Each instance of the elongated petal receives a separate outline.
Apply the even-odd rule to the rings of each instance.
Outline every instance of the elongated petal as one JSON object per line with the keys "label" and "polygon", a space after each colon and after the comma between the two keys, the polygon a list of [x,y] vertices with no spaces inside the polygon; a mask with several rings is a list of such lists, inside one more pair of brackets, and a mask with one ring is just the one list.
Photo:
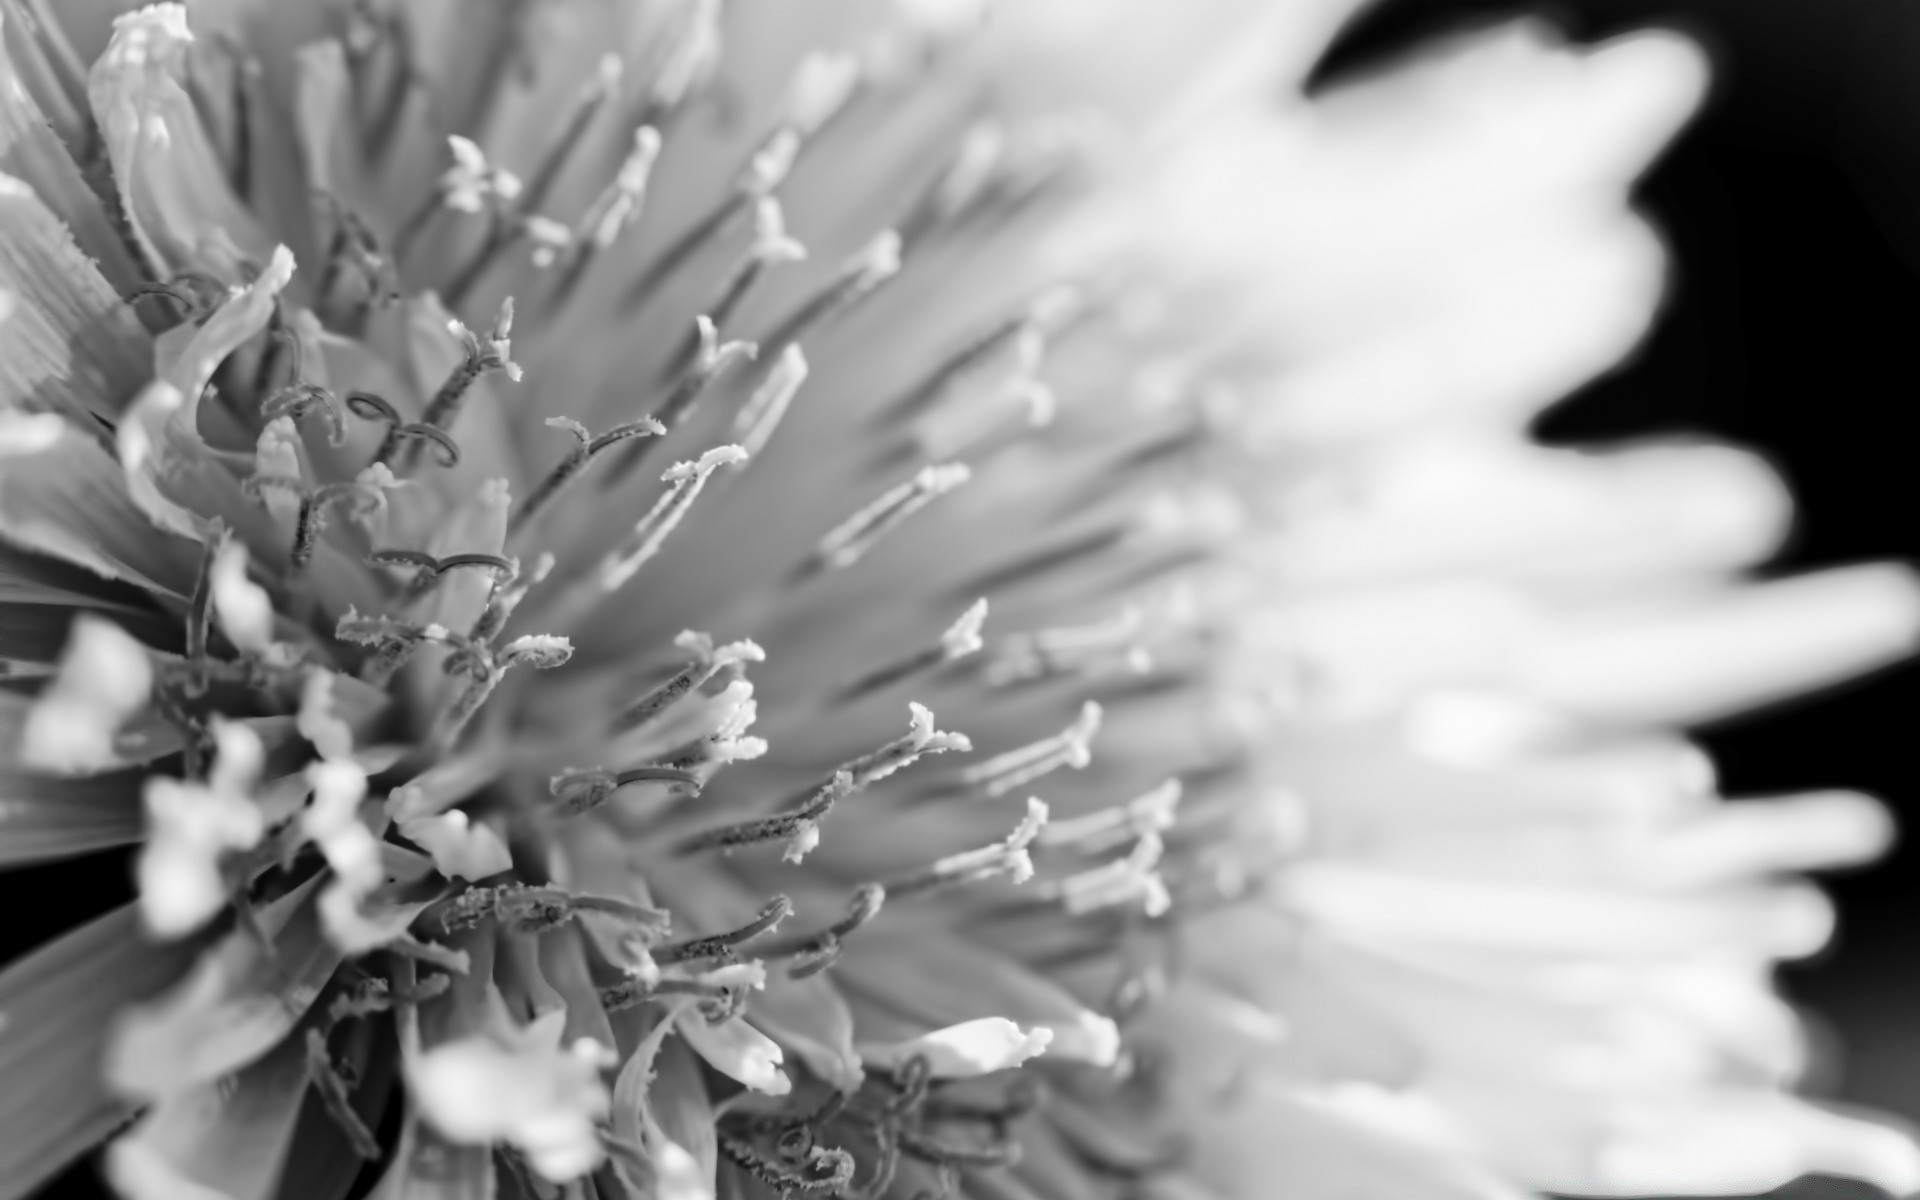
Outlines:
{"label": "elongated petal", "polygon": [[126,772],[79,778],[51,777],[0,767],[0,869],[69,857],[137,841],[142,833],[139,775]]}
{"label": "elongated petal", "polygon": [[147,1112],[131,1132],[111,1145],[106,1158],[106,1175],[126,1200],[178,1200],[199,1188],[229,1200],[272,1200],[309,1084],[305,1045],[291,1038],[265,1058],[230,1077],[163,1100]]}
{"label": "elongated petal", "polygon": [[263,947],[251,932],[236,929],[205,953],[191,975],[163,997],[123,1012],[113,1023],[105,1058],[106,1079],[115,1091],[133,1101],[161,1100],[214,1081],[257,1060],[284,1039],[314,1000],[342,957],[321,933],[314,903],[315,881],[309,882],[262,911],[260,920],[274,938],[272,948]]}
{"label": "elongated petal", "polygon": [[1541,642],[1520,664],[1517,683],[1528,692],[1586,716],[1632,724],[1697,723],[1833,683],[1909,655],[1920,641],[1920,583],[1904,568],[1868,566],[1822,572],[1750,588],[1636,619],[1629,617]]}
{"label": "elongated petal", "polygon": [[0,404],[58,411],[74,416],[115,417],[149,373],[150,341],[129,309],[73,241],[66,228],[24,181],[0,174],[0,289],[15,296],[14,311],[0,326]]}
{"label": "elongated petal", "polygon": [[7,1021],[0,1033],[0,1139],[0,1200],[15,1200],[33,1193],[37,1186],[109,1134],[125,1119],[132,1106],[108,1092],[102,1070],[103,1043],[113,1015],[127,1004],[141,1002],[175,981],[192,964],[194,949],[186,944],[154,945],[140,936],[137,912],[128,905],[95,920],[9,965],[0,975],[0,1011]]}

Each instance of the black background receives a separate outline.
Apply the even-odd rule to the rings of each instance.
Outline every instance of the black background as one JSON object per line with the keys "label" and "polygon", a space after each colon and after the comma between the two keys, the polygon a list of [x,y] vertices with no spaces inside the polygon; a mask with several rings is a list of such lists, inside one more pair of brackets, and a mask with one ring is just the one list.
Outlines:
{"label": "black background", "polygon": [[[1715,60],[1715,87],[1704,112],[1648,176],[1638,194],[1678,259],[1664,317],[1634,362],[1550,411],[1539,431],[1553,441],[1603,440],[1661,431],[1703,431],[1761,450],[1782,469],[1800,505],[1798,530],[1780,565],[1793,568],[1920,555],[1911,410],[1920,394],[1920,5],[1901,0],[1584,0],[1546,5],[1450,0],[1400,0],[1376,6],[1353,28],[1321,73],[1329,77],[1433,35],[1521,12],[1541,14],[1574,38],[1589,39],[1651,24],[1686,30],[1706,43]],[[1904,668],[1702,732],[1729,795],[1759,795],[1824,786],[1856,787],[1888,799],[1907,832],[1889,862],[1830,880],[1841,911],[1841,935],[1825,956],[1788,970],[1787,987],[1836,1043],[1812,1081],[1820,1091],[1893,1110],[1920,1125],[1920,948],[1910,930],[1920,903],[1920,817],[1912,729],[1920,704],[1920,669]]]}
{"label": "black background", "polygon": [[[1764,451],[1782,468],[1801,506],[1800,526],[1782,566],[1804,567],[1887,557],[1916,558],[1914,440],[1905,427],[1920,381],[1920,4],[1900,0],[1582,0],[1545,6],[1488,0],[1396,0],[1373,8],[1322,71],[1330,76],[1426,36],[1517,12],[1543,13],[1571,35],[1586,39],[1652,23],[1687,29],[1706,42],[1716,58],[1716,87],[1705,112],[1647,178],[1639,193],[1678,259],[1665,317],[1633,363],[1550,412],[1540,432],[1552,441],[1602,440],[1661,431],[1705,431]],[[1849,1100],[1882,1106],[1920,1124],[1920,958],[1907,931],[1920,894],[1920,820],[1908,820],[1909,837],[1887,864],[1831,880],[1844,920],[1836,946],[1819,960],[1789,970],[1787,986],[1845,1050],[1831,1054],[1815,1085]],[[1729,795],[1752,795],[1829,785],[1879,793],[1905,815],[1919,802],[1909,729],[1920,698],[1920,671],[1908,668],[1704,732]],[[74,920],[72,864],[0,878],[8,951],[43,941]],[[118,855],[86,864],[102,883],[97,908],[124,894],[128,860]],[[84,1165],[55,1190],[62,1194],[98,1194]]]}

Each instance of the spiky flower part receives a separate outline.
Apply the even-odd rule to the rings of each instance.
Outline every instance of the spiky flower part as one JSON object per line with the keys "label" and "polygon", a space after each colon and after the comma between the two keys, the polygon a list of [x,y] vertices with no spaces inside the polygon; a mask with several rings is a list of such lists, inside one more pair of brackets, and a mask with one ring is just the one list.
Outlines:
{"label": "spiky flower part", "polygon": [[[1855,796],[1716,808],[1693,755],[1660,728],[1879,662],[1912,635],[1910,585],[1873,572],[1734,591],[1715,575],[1766,550],[1775,494],[1748,461],[1707,449],[1557,456],[1434,418],[1435,379],[1402,369],[1500,289],[1385,330],[1331,276],[1366,281],[1380,257],[1299,261],[1338,204],[1340,105],[1283,114],[1252,102],[1339,6],[1262,18],[1259,51],[1141,42],[1206,85],[1181,92],[1150,70],[1108,119],[1042,111],[1032,82],[1087,18],[1061,3],[984,34],[966,5],[792,5],[412,0],[149,6],[99,27],[41,0],[5,0],[0,84],[1,598],[7,674],[0,863],[34,862],[138,841],[137,899],[0,973],[0,1196],[19,1196],[104,1139],[107,1178],[128,1197],[555,1196],[1151,1197],[1499,1193],[1509,1181],[1583,1191],[1754,1190],[1811,1168],[1910,1184],[1920,1163],[1901,1136],[1788,1099],[1798,1042],[1763,973],[1825,936],[1818,896],[1763,875],[1873,854],[1885,822]],[[1525,36],[1448,62],[1619,134],[1570,204],[1486,261],[1552,274],[1596,219],[1600,290],[1626,315],[1555,362],[1574,378],[1619,353],[1648,297],[1618,190],[1687,102],[1694,60],[1669,38],[1574,55]],[[1575,381],[1499,352],[1442,379],[1515,412]],[[1292,155],[1280,196],[1232,174],[1247,153]],[[1671,94],[1643,112],[1619,105],[1620,62]],[[1355,93],[1362,159],[1372,98],[1398,109],[1404,82]],[[1348,307],[1359,339],[1311,319]],[[1391,186],[1365,202],[1422,205]]]}

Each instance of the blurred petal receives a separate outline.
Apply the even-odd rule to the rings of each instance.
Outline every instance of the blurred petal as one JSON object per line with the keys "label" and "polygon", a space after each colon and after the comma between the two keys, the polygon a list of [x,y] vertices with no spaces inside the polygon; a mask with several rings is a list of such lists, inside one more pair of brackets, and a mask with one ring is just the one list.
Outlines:
{"label": "blurred petal", "polygon": [[33,1193],[39,1185],[120,1127],[134,1106],[108,1093],[101,1069],[103,1045],[111,1019],[125,1005],[144,1000],[169,985],[191,966],[195,949],[188,944],[151,944],[139,935],[137,915],[130,904],[84,925],[0,970],[0,1012],[6,1019],[0,1030],[0,1129],[0,1200],[17,1200]]}

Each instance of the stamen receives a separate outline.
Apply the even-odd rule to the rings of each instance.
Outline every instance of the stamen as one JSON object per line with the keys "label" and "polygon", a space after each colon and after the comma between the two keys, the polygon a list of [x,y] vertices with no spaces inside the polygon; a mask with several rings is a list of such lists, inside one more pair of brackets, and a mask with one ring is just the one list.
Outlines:
{"label": "stamen", "polygon": [[282,493],[298,501],[294,516],[295,529],[289,555],[290,564],[296,572],[303,570],[310,562],[316,548],[319,535],[326,526],[328,510],[343,503],[356,515],[363,515],[384,504],[385,500],[377,487],[355,481],[329,484],[309,490],[303,480],[289,476],[274,474],[256,474],[243,481],[242,488],[245,493],[265,503],[268,493]]}
{"label": "stamen", "polygon": [[518,575],[518,560],[488,553],[467,553],[438,558],[425,551],[395,548],[375,550],[366,558],[369,565],[381,567],[415,568],[415,573],[408,587],[409,598],[426,594],[445,574],[458,569],[482,569],[490,572],[498,584],[509,582]]}
{"label": "stamen", "polygon": [[403,253],[439,212],[448,210],[471,215],[485,214],[496,217],[521,194],[522,182],[510,171],[490,164],[481,148],[469,138],[451,134],[447,140],[453,163],[439,178],[431,195],[402,225],[395,239],[396,248]]}
{"label": "stamen", "polygon": [[775,895],[760,911],[754,919],[735,929],[704,937],[658,947],[651,953],[655,963],[662,966],[709,959],[736,961],[735,949],[772,931],[793,912],[792,900],[783,895]]}
{"label": "stamen", "polygon": [[851,772],[856,790],[862,790],[910,765],[924,755],[957,751],[966,752],[972,749],[971,741],[963,734],[937,731],[934,726],[934,714],[919,703],[909,703],[910,725],[908,733],[863,756],[851,760],[839,769]]}
{"label": "stamen", "polygon": [[205,544],[190,601],[185,630],[185,655],[188,671],[182,686],[187,695],[198,695],[205,689],[208,651],[213,615],[212,599],[214,566],[230,538],[230,533],[223,524],[216,522],[213,534]]}
{"label": "stamen", "polygon": [[1048,807],[1038,799],[1029,797],[1025,815],[1019,825],[1002,842],[944,857],[920,871],[882,883],[887,895],[897,899],[996,877],[1005,877],[1018,885],[1032,878],[1034,868],[1028,849],[1041,834],[1048,821]]}
{"label": "stamen", "polygon": [[514,667],[527,666],[540,671],[565,665],[574,651],[568,638],[551,635],[527,635],[516,639],[496,653],[486,644],[449,634],[444,640],[454,649],[445,666],[446,674],[467,674],[469,682],[466,688],[435,724],[431,740],[442,746],[449,746],[498,685],[504,675]]}
{"label": "stamen", "polygon": [[695,0],[679,7],[681,21],[664,42],[664,49],[648,73],[652,80],[643,109],[650,115],[668,112],[676,108],[710,73],[720,53],[721,0]]}
{"label": "stamen", "polygon": [[748,1142],[722,1130],[717,1133],[718,1149],[727,1159],[782,1197],[799,1192],[837,1193],[852,1181],[855,1165],[852,1155],[842,1149],[814,1147],[803,1163],[790,1165],[764,1157]]}
{"label": "stamen", "polygon": [[230,290],[223,282],[208,275],[195,272],[181,272],[172,276],[165,282],[138,286],[127,293],[126,299],[130,304],[148,296],[169,299],[181,308],[183,319],[197,325],[201,323],[226,300]]}
{"label": "stamen", "polygon": [[472,641],[483,644],[490,643],[504,627],[508,620],[531,589],[545,580],[554,568],[556,561],[554,554],[543,552],[535,561],[533,569],[516,579],[497,578],[485,608],[467,635]]}
{"label": "stamen", "polygon": [[678,274],[703,248],[728,233],[741,216],[776,189],[788,176],[801,144],[797,132],[784,129],[776,132],[754,153],[729,194],[715,209],[669,244],[631,284],[619,302],[622,309],[630,312],[645,303],[662,283]]}
{"label": "stamen", "polygon": [[285,415],[297,421],[317,408],[327,424],[329,444],[337,447],[344,444],[347,434],[344,410],[339,399],[331,390],[304,381],[301,339],[296,331],[282,325],[275,330],[275,344],[282,348],[287,357],[289,384],[268,398],[261,406],[262,416],[269,422]]}
{"label": "stamen", "polygon": [[347,408],[356,416],[365,420],[382,422],[388,425],[388,430],[373,460],[374,465],[386,463],[391,456],[393,447],[406,440],[424,440],[433,444],[438,464],[449,469],[458,465],[461,459],[460,448],[450,434],[431,424],[406,422],[392,405],[383,398],[373,393],[354,391],[346,397]]}
{"label": "stamen", "polygon": [[922,671],[954,661],[978,651],[983,645],[981,632],[988,609],[987,600],[982,598],[975,601],[940,637],[938,643],[910,653],[877,668],[843,685],[833,696],[834,703],[844,703],[864,697],[882,688],[893,685]]}
{"label": "stamen", "polygon": [[1162,833],[1173,825],[1183,789],[1180,779],[1170,779],[1129,802],[1072,819],[1052,823],[1040,834],[1039,845],[1049,848],[1071,847],[1087,854],[1101,853],[1148,833]]}
{"label": "stamen", "polygon": [[983,787],[988,797],[997,797],[1061,768],[1082,769],[1091,761],[1090,740],[1099,729],[1103,713],[1099,703],[1087,700],[1074,722],[1060,733],[997,756],[961,772],[960,779],[966,787]]}
{"label": "stamen", "polygon": [[916,245],[935,231],[953,220],[976,200],[1002,163],[1007,149],[1005,129],[996,124],[984,121],[974,125],[963,136],[952,161],[931,184],[901,224],[902,234],[909,245]]}
{"label": "stamen", "polygon": [[962,462],[926,466],[907,481],[891,489],[841,523],[823,537],[812,554],[796,568],[795,579],[805,579],[825,570],[849,567],[877,545],[881,539],[935,499],[970,480],[971,470]]}
{"label": "stamen", "polygon": [[920,383],[881,410],[878,420],[891,425],[920,415],[951,394],[959,384],[984,372],[987,368],[1010,357],[1007,374],[1031,377],[1039,367],[1048,336],[1085,303],[1081,291],[1072,285],[1060,285],[1040,293],[1020,311],[993,326],[955,352]]}
{"label": "stamen", "polygon": [[942,1167],[994,1168],[1017,1165],[1020,1159],[1020,1143],[1012,1140],[985,1147],[966,1147],[943,1142],[905,1128],[895,1130],[900,1149],[911,1156]]}
{"label": "stamen", "polygon": [[746,639],[714,649],[710,635],[693,631],[684,631],[674,639],[674,645],[692,652],[695,656],[692,662],[618,715],[612,725],[613,732],[622,733],[639,728],[657,717],[677,701],[702,686],[723,669],[736,668],[747,662],[765,662],[765,652],[755,643]]}
{"label": "stamen", "polygon": [[[429,402],[422,416],[421,425],[443,430],[450,428],[458,418],[460,408],[471,385],[483,375],[499,372],[516,383],[521,379],[521,368],[511,360],[510,336],[514,317],[512,296],[503,300],[492,328],[484,342],[457,318],[449,320],[448,329],[463,344],[464,356]],[[389,461],[402,446],[401,426],[393,425],[375,457],[375,461]],[[404,470],[411,469],[417,459],[418,443],[412,442],[399,465]]]}
{"label": "stamen", "polygon": [[771,816],[709,830],[684,840],[677,849],[681,855],[712,848],[726,849],[770,840],[785,840],[784,861],[799,863],[819,842],[818,824],[835,803],[884,779],[928,754],[971,750],[971,741],[963,734],[936,731],[932,712],[918,703],[910,704],[910,731],[867,754],[852,759],[836,768],[830,781],[796,807]]}
{"label": "stamen", "polygon": [[743,846],[773,841],[787,841],[789,845],[783,857],[796,862],[817,839],[817,824],[837,802],[854,792],[854,777],[850,771],[843,769],[836,772],[831,780],[816,791],[812,798],[798,808],[770,816],[718,827],[685,838],[675,848],[676,853],[683,856],[712,849],[727,851]]}
{"label": "stamen", "polygon": [[[754,343],[739,341],[720,343],[716,323],[705,314],[695,319],[696,351],[692,362],[680,375],[658,408],[658,420],[668,431],[679,428],[714,381],[737,362],[750,361],[756,357],[758,348]],[[627,456],[606,479],[605,486],[611,488],[625,481],[647,456],[644,451]]]}
{"label": "stamen", "polygon": [[781,349],[800,340],[825,322],[850,308],[901,270],[901,239],[894,230],[883,230],[868,245],[845,264],[834,280],[811,298],[763,339],[763,344]]}
{"label": "stamen", "polygon": [[352,1107],[351,1086],[336,1065],[328,1049],[326,1035],[319,1028],[308,1028],[306,1036],[306,1053],[308,1076],[321,1098],[323,1106],[345,1137],[351,1150],[360,1158],[370,1161],[380,1159],[381,1150],[378,1142]]}
{"label": "stamen", "polygon": [[494,886],[476,886],[464,891],[438,908],[438,923],[447,934],[476,927],[491,920],[518,934],[538,934],[559,927],[584,912],[611,916],[635,925],[643,935],[657,936],[669,928],[670,918],[666,912],[607,897],[577,895],[559,888],[510,883]]}
{"label": "stamen", "polygon": [[[715,329],[726,326],[757,281],[772,267],[806,260],[807,253],[803,245],[786,234],[781,208],[777,199],[770,196],[759,199],[755,208],[755,233],[753,242],[740,262],[734,269],[707,310],[705,319]],[[706,325],[701,325],[680,344],[664,363],[663,375],[680,371],[706,348],[711,336]]]}
{"label": "stamen", "polygon": [[581,88],[559,133],[551,142],[547,151],[527,182],[517,202],[522,211],[531,212],[539,210],[564,167],[572,157],[589,127],[610,98],[618,94],[624,71],[624,63],[617,53],[606,53],[599,61],[594,77]]}
{"label": "stamen", "polygon": [[999,687],[1073,671],[1094,672],[1108,665],[1133,674],[1145,674],[1153,669],[1153,657],[1136,640],[1144,624],[1144,615],[1139,608],[1130,606],[1111,617],[1088,625],[1059,627],[1008,638],[1002,651],[987,665],[984,676],[989,684]]}
{"label": "stamen", "polygon": [[602,594],[613,592],[625,584],[636,572],[656,555],[666,539],[683,518],[713,472],[723,466],[736,466],[746,461],[747,453],[738,445],[725,445],[707,451],[697,460],[677,463],[660,476],[668,488],[622,542],[606,555],[588,581]]}
{"label": "stamen", "polygon": [[809,367],[798,344],[789,344],[781,353],[767,376],[736,416],[733,429],[740,443],[750,456],[757,456],[771,438],[808,374]]}
{"label": "stamen", "polygon": [[401,297],[396,265],[383,251],[378,240],[360,216],[331,192],[321,191],[316,194],[333,216],[335,230],[327,250],[315,291],[316,300],[323,306],[332,298],[344,274],[350,271],[361,279],[367,291],[361,304],[391,304]]}
{"label": "stamen", "polygon": [[1042,886],[1045,898],[1059,900],[1070,914],[1078,915],[1112,905],[1139,903],[1147,917],[1159,917],[1171,908],[1171,898],[1165,885],[1155,870],[1164,852],[1164,842],[1157,832],[1147,831],[1140,835],[1131,853],[1123,858]]}
{"label": "stamen", "polygon": [[829,121],[844,110],[861,82],[862,67],[858,58],[853,54],[813,52],[805,56],[795,71],[784,105],[783,126],[793,130],[804,139],[813,136]]}
{"label": "stamen", "polygon": [[840,956],[842,939],[873,920],[882,909],[887,895],[884,887],[874,882],[856,888],[850,900],[846,916],[822,929],[763,949],[760,956],[764,959],[792,959],[787,972],[791,978],[801,979],[825,969]]}
{"label": "stamen", "polygon": [[698,775],[682,769],[660,766],[643,766],[615,772],[597,768],[567,770],[549,779],[549,790],[555,802],[552,810],[564,817],[576,816],[603,805],[619,789],[635,783],[650,782],[664,783],[688,790],[685,794],[697,795],[704,785]]}

